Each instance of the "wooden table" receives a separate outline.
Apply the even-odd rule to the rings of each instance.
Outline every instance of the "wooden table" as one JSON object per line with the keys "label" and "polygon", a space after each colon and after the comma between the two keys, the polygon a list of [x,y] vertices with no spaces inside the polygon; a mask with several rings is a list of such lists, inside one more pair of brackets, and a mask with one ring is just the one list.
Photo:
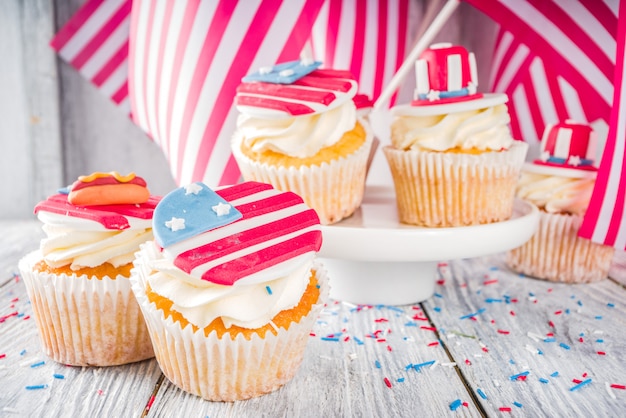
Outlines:
{"label": "wooden table", "polygon": [[522,277],[508,270],[503,263],[503,254],[474,259],[441,262],[435,296],[423,303],[411,306],[357,306],[333,300],[323,311],[309,341],[304,361],[295,378],[278,391],[252,400],[230,403],[208,402],[175,388],[162,374],[155,359],[124,366],[104,368],[64,366],[46,358],[42,352],[25,288],[17,273],[17,259],[37,246],[42,234],[38,221],[0,222],[0,248],[0,417],[142,417],[252,417],[269,416],[303,417],[530,416],[621,416],[626,408],[626,291],[622,285],[626,262],[622,252],[616,258],[611,273],[612,278],[590,285],[563,285]]}

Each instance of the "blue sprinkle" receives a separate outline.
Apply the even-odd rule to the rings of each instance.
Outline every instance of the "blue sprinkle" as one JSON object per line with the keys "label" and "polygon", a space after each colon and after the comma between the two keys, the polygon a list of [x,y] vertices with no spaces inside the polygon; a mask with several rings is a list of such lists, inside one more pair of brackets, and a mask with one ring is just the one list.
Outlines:
{"label": "blue sprinkle", "polygon": [[443,295],[442,295],[438,293],[437,293],[432,294],[436,297],[441,298],[443,298]]}
{"label": "blue sprinkle", "polygon": [[30,385],[25,387],[26,390],[33,390],[44,389],[48,387],[48,385],[46,384],[41,384],[39,385]]}
{"label": "blue sprinkle", "polygon": [[339,341],[339,338],[337,337],[321,337],[321,340],[326,341],[335,341],[335,342]]}
{"label": "blue sprinkle", "polygon": [[570,297],[571,299],[575,299],[576,296],[575,295],[571,295]]}
{"label": "blue sprinkle", "polygon": [[377,360],[375,360],[375,364],[376,368],[380,369],[381,367],[381,365],[379,361]]}
{"label": "blue sprinkle", "polygon": [[560,374],[558,373],[560,372],[557,371],[553,372],[550,376],[552,377],[556,377]]}
{"label": "blue sprinkle", "polygon": [[24,349],[19,353],[21,357],[22,356],[25,354],[26,354],[27,350],[25,349]]}
{"label": "blue sprinkle", "polygon": [[542,341],[547,342],[554,342],[557,340],[553,337],[548,337],[550,338],[546,338]]}
{"label": "blue sprinkle", "polygon": [[405,367],[405,371],[407,371],[412,368],[413,368],[413,364],[411,363],[410,363],[406,366]]}
{"label": "blue sprinkle", "polygon": [[569,314],[570,312],[570,310],[569,309],[565,309],[565,314]]}
{"label": "blue sprinkle", "polygon": [[539,380],[540,382],[546,384],[550,382],[548,380],[544,378],[540,378]]}
{"label": "blue sprinkle", "polygon": [[43,361],[39,361],[41,362],[34,363],[30,365],[31,368],[35,368],[43,365],[46,363]]}
{"label": "blue sprinkle", "polygon": [[24,313],[19,313],[17,316],[18,318],[22,318],[24,315]]}
{"label": "blue sprinkle", "polygon": [[353,338],[357,343],[358,345],[362,345],[364,344],[363,341],[356,337],[353,337]]}
{"label": "blue sprinkle", "polygon": [[577,390],[583,386],[587,385],[587,384],[591,383],[592,379],[590,378],[589,378],[574,386],[569,389],[570,391],[574,391]]}
{"label": "blue sprinkle", "polygon": [[499,299],[489,298],[484,301],[487,303],[491,303],[502,302],[502,299]]}
{"label": "blue sprinkle", "polygon": [[600,320],[603,318],[601,315],[597,315],[599,316],[595,316],[595,319]]}
{"label": "blue sprinkle", "polygon": [[544,354],[542,350],[538,349],[537,352],[538,355],[543,355]]}
{"label": "blue sprinkle", "polygon": [[413,321],[410,321],[404,324],[406,326],[410,326],[417,327],[417,323]]}
{"label": "blue sprinkle", "polygon": [[441,310],[441,308],[437,306],[437,307],[432,308],[437,312],[440,312]]}
{"label": "blue sprinkle", "polygon": [[487,396],[485,394],[482,390],[482,389],[479,388],[476,390],[479,395],[482,399],[487,399]]}
{"label": "blue sprinkle", "polygon": [[529,296],[532,297],[536,296],[535,295],[534,293],[530,292],[529,291]]}
{"label": "blue sprinkle", "polygon": [[529,373],[529,371],[525,371],[518,374],[512,375],[510,376],[510,380],[517,380],[519,377],[523,376],[527,376]]}
{"label": "blue sprinkle", "polygon": [[570,350],[570,346],[564,343],[560,343],[559,346],[567,350]]}
{"label": "blue sprinkle", "polygon": [[461,400],[460,399],[456,399],[456,400],[452,402],[449,406],[450,410],[454,411],[459,408],[462,404]]}
{"label": "blue sprinkle", "polygon": [[406,312],[402,309],[395,306],[386,306],[386,308],[400,313],[404,313]]}
{"label": "blue sprinkle", "polygon": [[478,312],[468,314],[460,317],[460,319],[465,319],[474,317],[482,313],[486,310],[486,308],[482,308],[477,311]]}
{"label": "blue sprinkle", "polygon": [[522,408],[522,404],[516,401],[513,402],[513,403],[516,407],[521,408]]}
{"label": "blue sprinkle", "polygon": [[56,379],[65,379],[65,376],[61,374],[53,374],[53,377]]}
{"label": "blue sprinkle", "polygon": [[270,295],[272,295],[272,291],[269,285],[267,285],[266,288],[267,293]]}
{"label": "blue sprinkle", "polygon": [[512,359],[511,360],[510,358],[509,363],[513,365],[515,364],[515,361]]}
{"label": "blue sprinkle", "polygon": [[397,382],[404,382],[405,378],[403,377],[401,377],[397,379]]}
{"label": "blue sprinkle", "polygon": [[585,334],[582,332],[578,335],[581,337],[584,337]]}
{"label": "blue sprinkle", "polygon": [[611,308],[613,308],[616,306],[612,303],[607,303],[607,306]]}
{"label": "blue sprinkle", "polygon": [[577,303],[579,306],[583,306],[583,305],[582,301],[578,300]]}
{"label": "blue sprinkle", "polygon": [[429,366],[435,363],[435,360],[431,360],[433,361],[429,361],[418,364],[413,365],[413,368],[417,371],[419,371],[422,367]]}
{"label": "blue sprinkle", "polygon": [[491,271],[497,271],[500,269],[496,266],[493,266],[488,269]]}
{"label": "blue sprinkle", "polygon": [[597,339],[596,342],[598,343],[602,343],[605,341],[602,339]]}
{"label": "blue sprinkle", "polygon": [[316,284],[316,288],[319,289],[320,289],[321,286],[318,284]]}

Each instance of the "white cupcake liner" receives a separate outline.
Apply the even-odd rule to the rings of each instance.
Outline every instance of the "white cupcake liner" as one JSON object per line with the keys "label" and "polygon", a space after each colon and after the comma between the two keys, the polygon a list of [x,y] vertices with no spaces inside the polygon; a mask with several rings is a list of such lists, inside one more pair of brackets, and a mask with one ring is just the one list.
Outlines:
{"label": "white cupcake liner", "polygon": [[540,219],[537,231],[530,240],[523,245],[507,252],[506,263],[514,271],[543,280],[568,283],[586,283],[598,281],[607,278],[615,248],[592,242],[577,235],[583,218],[579,215],[565,214],[550,214],[540,210]]}
{"label": "white cupcake liner", "polygon": [[373,141],[373,136],[367,122],[361,122],[366,132],[366,141],[361,147],[348,156],[313,166],[287,167],[271,165],[254,161],[242,153],[236,140],[233,149],[233,153],[245,181],[255,181],[272,184],[276,189],[284,191],[291,191],[301,196],[307,205],[316,210],[322,224],[326,225],[334,223],[353,214],[362,202],[369,159]]}
{"label": "white cupcake liner", "polygon": [[389,145],[383,148],[394,182],[399,218],[402,223],[431,227],[450,227],[489,223],[508,219],[512,214],[515,188],[528,148],[528,144],[517,141],[508,150],[499,152],[488,152],[477,154],[434,152],[417,150],[398,150]]}
{"label": "white cupcake liner", "polygon": [[219,339],[215,331],[206,336],[201,328],[194,332],[191,324],[182,329],[180,323],[174,322],[170,316],[166,319],[162,310],[158,310],[155,304],[149,302],[145,292],[145,283],[151,271],[146,262],[150,257],[150,250],[145,244],[137,257],[131,280],[133,290],[146,319],[152,340],[157,360],[165,376],[175,385],[185,391],[212,401],[232,401],[246,399],[274,391],[292,379],[301,364],[310,332],[328,296],[328,280],[325,270],[317,261],[313,267],[320,286],[320,297],[309,313],[298,322],[291,323],[288,330],[280,328],[277,335],[268,332],[263,339],[254,333],[248,341],[241,333],[232,340],[228,333]]}
{"label": "white cupcake liner", "polygon": [[37,250],[27,255],[19,261],[19,267],[34,313],[43,349],[47,356],[60,363],[75,366],[114,366],[144,360],[154,356],[150,339],[142,314],[132,292],[129,278],[119,276],[115,280],[107,277],[100,279],[81,276],[40,272],[33,270],[34,265],[42,260],[42,253]]}

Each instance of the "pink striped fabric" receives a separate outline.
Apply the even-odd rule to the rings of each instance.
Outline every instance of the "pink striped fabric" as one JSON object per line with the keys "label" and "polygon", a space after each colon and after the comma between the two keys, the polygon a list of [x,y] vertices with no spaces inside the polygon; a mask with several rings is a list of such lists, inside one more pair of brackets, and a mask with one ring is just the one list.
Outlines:
{"label": "pink striped fabric", "polygon": [[313,23],[324,0],[274,1],[264,0],[237,2],[227,0],[206,2],[196,0],[160,2],[149,0],[134,0],[133,5],[133,19],[130,36],[133,41],[130,49],[129,88],[134,120],[160,145],[168,159],[176,181],[181,185],[200,180],[210,185],[236,183],[239,179],[239,170],[230,152],[230,140],[235,128],[237,113],[233,105],[233,99],[243,76],[260,67],[298,58],[310,34]]}
{"label": "pink striped fabric", "polygon": [[[619,117],[611,117],[614,94],[613,84],[617,53],[618,0],[600,1],[586,0],[565,2],[554,0],[466,0],[501,24],[493,60],[491,91],[508,93],[513,135],[532,144],[537,144],[547,124],[568,118],[588,123],[598,130],[615,132]],[[622,214],[614,215],[614,210],[623,211],[625,179],[622,173],[623,152],[619,151],[617,157],[609,145],[616,140],[609,137],[601,164],[591,205],[580,234],[597,242],[624,248],[626,242],[614,239],[620,229]],[[610,178],[613,188],[605,193],[606,183]],[[621,195],[622,204],[614,204]],[[621,142],[625,141],[622,133]]]}
{"label": "pink striped fabric", "polygon": [[[374,101],[380,96],[381,92],[401,66],[411,46],[411,35],[413,27],[408,23],[415,12],[411,9],[417,6],[415,2],[408,0],[327,0],[314,26],[311,42],[314,57],[323,62],[323,67],[350,71],[359,82],[359,93],[367,95]],[[395,101],[393,97],[390,104]]]}
{"label": "pink striped fabric", "polygon": [[588,238],[596,242],[602,242],[620,249],[626,249],[626,216],[625,209],[626,179],[626,167],[624,163],[626,156],[626,24],[626,2],[622,1],[619,7],[619,20],[617,32],[618,43],[617,48],[614,84],[615,89],[608,136],[590,206],[581,227],[581,236]]}
{"label": "pink striped fabric", "polygon": [[130,103],[128,99],[128,57],[130,17],[132,0],[89,0],[84,4],[59,32],[55,35],[50,44],[59,54],[62,58],[78,70],[81,74],[95,85],[124,112],[130,112]]}

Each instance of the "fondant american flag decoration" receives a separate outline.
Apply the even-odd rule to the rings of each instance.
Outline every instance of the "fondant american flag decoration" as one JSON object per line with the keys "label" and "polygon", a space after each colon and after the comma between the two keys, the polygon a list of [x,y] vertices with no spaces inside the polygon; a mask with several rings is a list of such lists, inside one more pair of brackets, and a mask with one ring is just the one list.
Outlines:
{"label": "fondant american flag decoration", "polygon": [[314,114],[330,110],[350,100],[355,96],[357,89],[357,82],[349,71],[329,70],[316,70],[287,85],[267,82],[244,82],[238,87],[235,102],[238,110],[243,114],[260,117],[285,117]]}
{"label": "fondant american flag decoration", "polygon": [[545,131],[541,144],[541,149],[540,160],[535,163],[587,170],[598,170],[594,165],[597,148],[597,137],[595,133],[589,125],[579,123],[569,120],[556,124],[548,125]]}
{"label": "fondant american flag decoration", "polygon": [[[268,184],[253,182],[246,182],[217,190],[216,194],[240,213],[243,217],[210,230],[199,230],[197,234],[163,248],[164,257],[173,261],[174,265],[195,278],[223,285],[233,285],[239,280],[260,271],[309,253],[317,252],[321,246],[322,238],[319,218],[316,212],[307,206],[299,196],[291,192],[278,191]],[[173,210],[171,203],[166,206],[158,206],[155,213],[153,229],[156,237],[165,230],[171,234],[172,228],[159,220],[170,218],[169,214],[159,214],[161,208],[166,207],[179,213],[181,217],[201,215],[211,210],[214,205],[213,199],[190,206],[183,206]],[[200,193],[187,195],[192,199],[204,199],[205,194]],[[167,196],[162,200],[167,203]]]}

